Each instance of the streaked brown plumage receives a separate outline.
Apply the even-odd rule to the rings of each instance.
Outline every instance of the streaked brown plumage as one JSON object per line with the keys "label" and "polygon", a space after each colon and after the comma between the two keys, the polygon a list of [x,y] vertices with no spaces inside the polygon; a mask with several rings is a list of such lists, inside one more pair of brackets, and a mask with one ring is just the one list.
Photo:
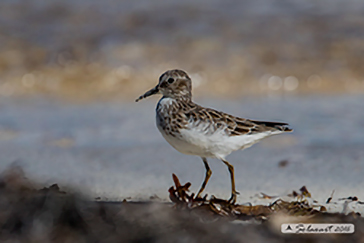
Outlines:
{"label": "streaked brown plumage", "polygon": [[235,202],[237,193],[235,189],[234,170],[233,166],[225,160],[225,157],[233,151],[249,147],[263,138],[271,135],[293,131],[289,128],[287,123],[277,122],[256,121],[233,116],[226,113],[209,108],[203,107],[193,102],[191,90],[192,89],[191,80],[187,73],[181,70],[168,70],[161,75],[157,86],[138,98],[137,101],[152,95],[159,93],[163,94],[156,107],[156,118],[157,126],[163,136],[174,148],[183,153],[188,154],[197,155],[201,157],[206,167],[206,174],[205,179],[197,195],[198,198],[204,189],[211,175],[211,171],[207,162],[206,157],[213,157],[221,159],[227,166],[231,175],[232,193],[230,200],[233,204]]}

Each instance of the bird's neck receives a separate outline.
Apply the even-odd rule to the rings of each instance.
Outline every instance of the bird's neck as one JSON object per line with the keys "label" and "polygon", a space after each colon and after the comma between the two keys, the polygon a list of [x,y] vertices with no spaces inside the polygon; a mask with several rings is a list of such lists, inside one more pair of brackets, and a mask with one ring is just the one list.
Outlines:
{"label": "bird's neck", "polygon": [[191,101],[191,97],[183,96],[179,97],[175,97],[163,96],[159,101],[157,106],[157,110],[166,110],[166,109],[173,112],[180,109],[185,109],[189,107],[193,107],[195,106],[192,100]]}
{"label": "bird's neck", "polygon": [[177,95],[170,96],[166,96],[166,95],[162,97],[161,100],[163,99],[170,100],[170,102],[181,102],[188,103],[192,102],[191,96],[189,95],[185,95],[175,96]]}

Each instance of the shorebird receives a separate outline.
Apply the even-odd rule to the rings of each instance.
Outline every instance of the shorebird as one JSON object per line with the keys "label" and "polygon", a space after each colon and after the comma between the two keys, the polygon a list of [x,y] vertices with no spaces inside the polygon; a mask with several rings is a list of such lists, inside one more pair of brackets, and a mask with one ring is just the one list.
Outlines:
{"label": "shorebird", "polygon": [[160,76],[159,82],[156,86],[139,97],[135,102],[155,94],[163,94],[156,107],[156,123],[160,132],[167,142],[178,151],[185,154],[194,155],[201,157],[206,169],[205,178],[195,198],[199,198],[204,190],[211,176],[212,172],[208,163],[207,158],[215,158],[220,159],[227,166],[230,173],[231,183],[231,195],[229,202],[234,204],[238,193],[235,188],[234,167],[224,158],[235,150],[242,150],[251,146],[266,137],[273,135],[293,131],[288,127],[288,123],[259,121],[236,117],[226,113],[209,108],[202,107],[192,101],[191,85],[191,79],[186,72],[177,69],[167,71]]}

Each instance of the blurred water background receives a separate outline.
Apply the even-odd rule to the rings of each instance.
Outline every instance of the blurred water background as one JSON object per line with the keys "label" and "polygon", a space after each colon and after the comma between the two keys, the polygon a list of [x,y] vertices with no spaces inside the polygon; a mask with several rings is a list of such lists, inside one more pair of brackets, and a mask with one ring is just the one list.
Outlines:
{"label": "blurred water background", "polygon": [[[228,159],[236,168],[236,179],[241,201],[252,201],[257,193],[284,194],[305,185],[319,199],[326,200],[334,189],[337,197],[357,196],[364,199],[362,175],[364,171],[364,75],[364,2],[359,0],[322,0],[318,1],[290,0],[173,1],[55,0],[2,0],[0,6],[0,170],[14,164],[23,167],[28,176],[43,183],[56,183],[83,188],[93,196],[110,200],[133,199],[148,199],[151,195],[167,200],[167,190],[172,183],[171,173],[176,173],[182,181],[192,181],[192,190],[197,190],[204,176],[204,168],[199,158],[180,154],[166,143],[155,127],[154,115],[155,97],[134,105],[133,100],[157,83],[159,75],[168,69],[181,68],[192,76],[195,99],[200,104],[248,118],[289,122],[295,130],[293,134],[274,137],[247,150],[232,154]],[[229,179],[227,170],[222,163],[212,160],[213,175],[207,189],[208,194],[229,197]]]}

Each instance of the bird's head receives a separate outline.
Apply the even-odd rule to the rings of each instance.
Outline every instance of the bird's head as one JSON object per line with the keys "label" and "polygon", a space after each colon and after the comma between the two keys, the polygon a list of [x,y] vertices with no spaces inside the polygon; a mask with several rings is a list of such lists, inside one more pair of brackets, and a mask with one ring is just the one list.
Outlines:
{"label": "bird's head", "polygon": [[148,97],[155,94],[161,94],[165,97],[174,98],[179,98],[183,97],[187,98],[191,98],[191,88],[192,90],[191,80],[187,73],[181,70],[176,69],[167,71],[160,76],[159,82],[156,86],[139,97],[136,101],[137,102],[140,100]]}

